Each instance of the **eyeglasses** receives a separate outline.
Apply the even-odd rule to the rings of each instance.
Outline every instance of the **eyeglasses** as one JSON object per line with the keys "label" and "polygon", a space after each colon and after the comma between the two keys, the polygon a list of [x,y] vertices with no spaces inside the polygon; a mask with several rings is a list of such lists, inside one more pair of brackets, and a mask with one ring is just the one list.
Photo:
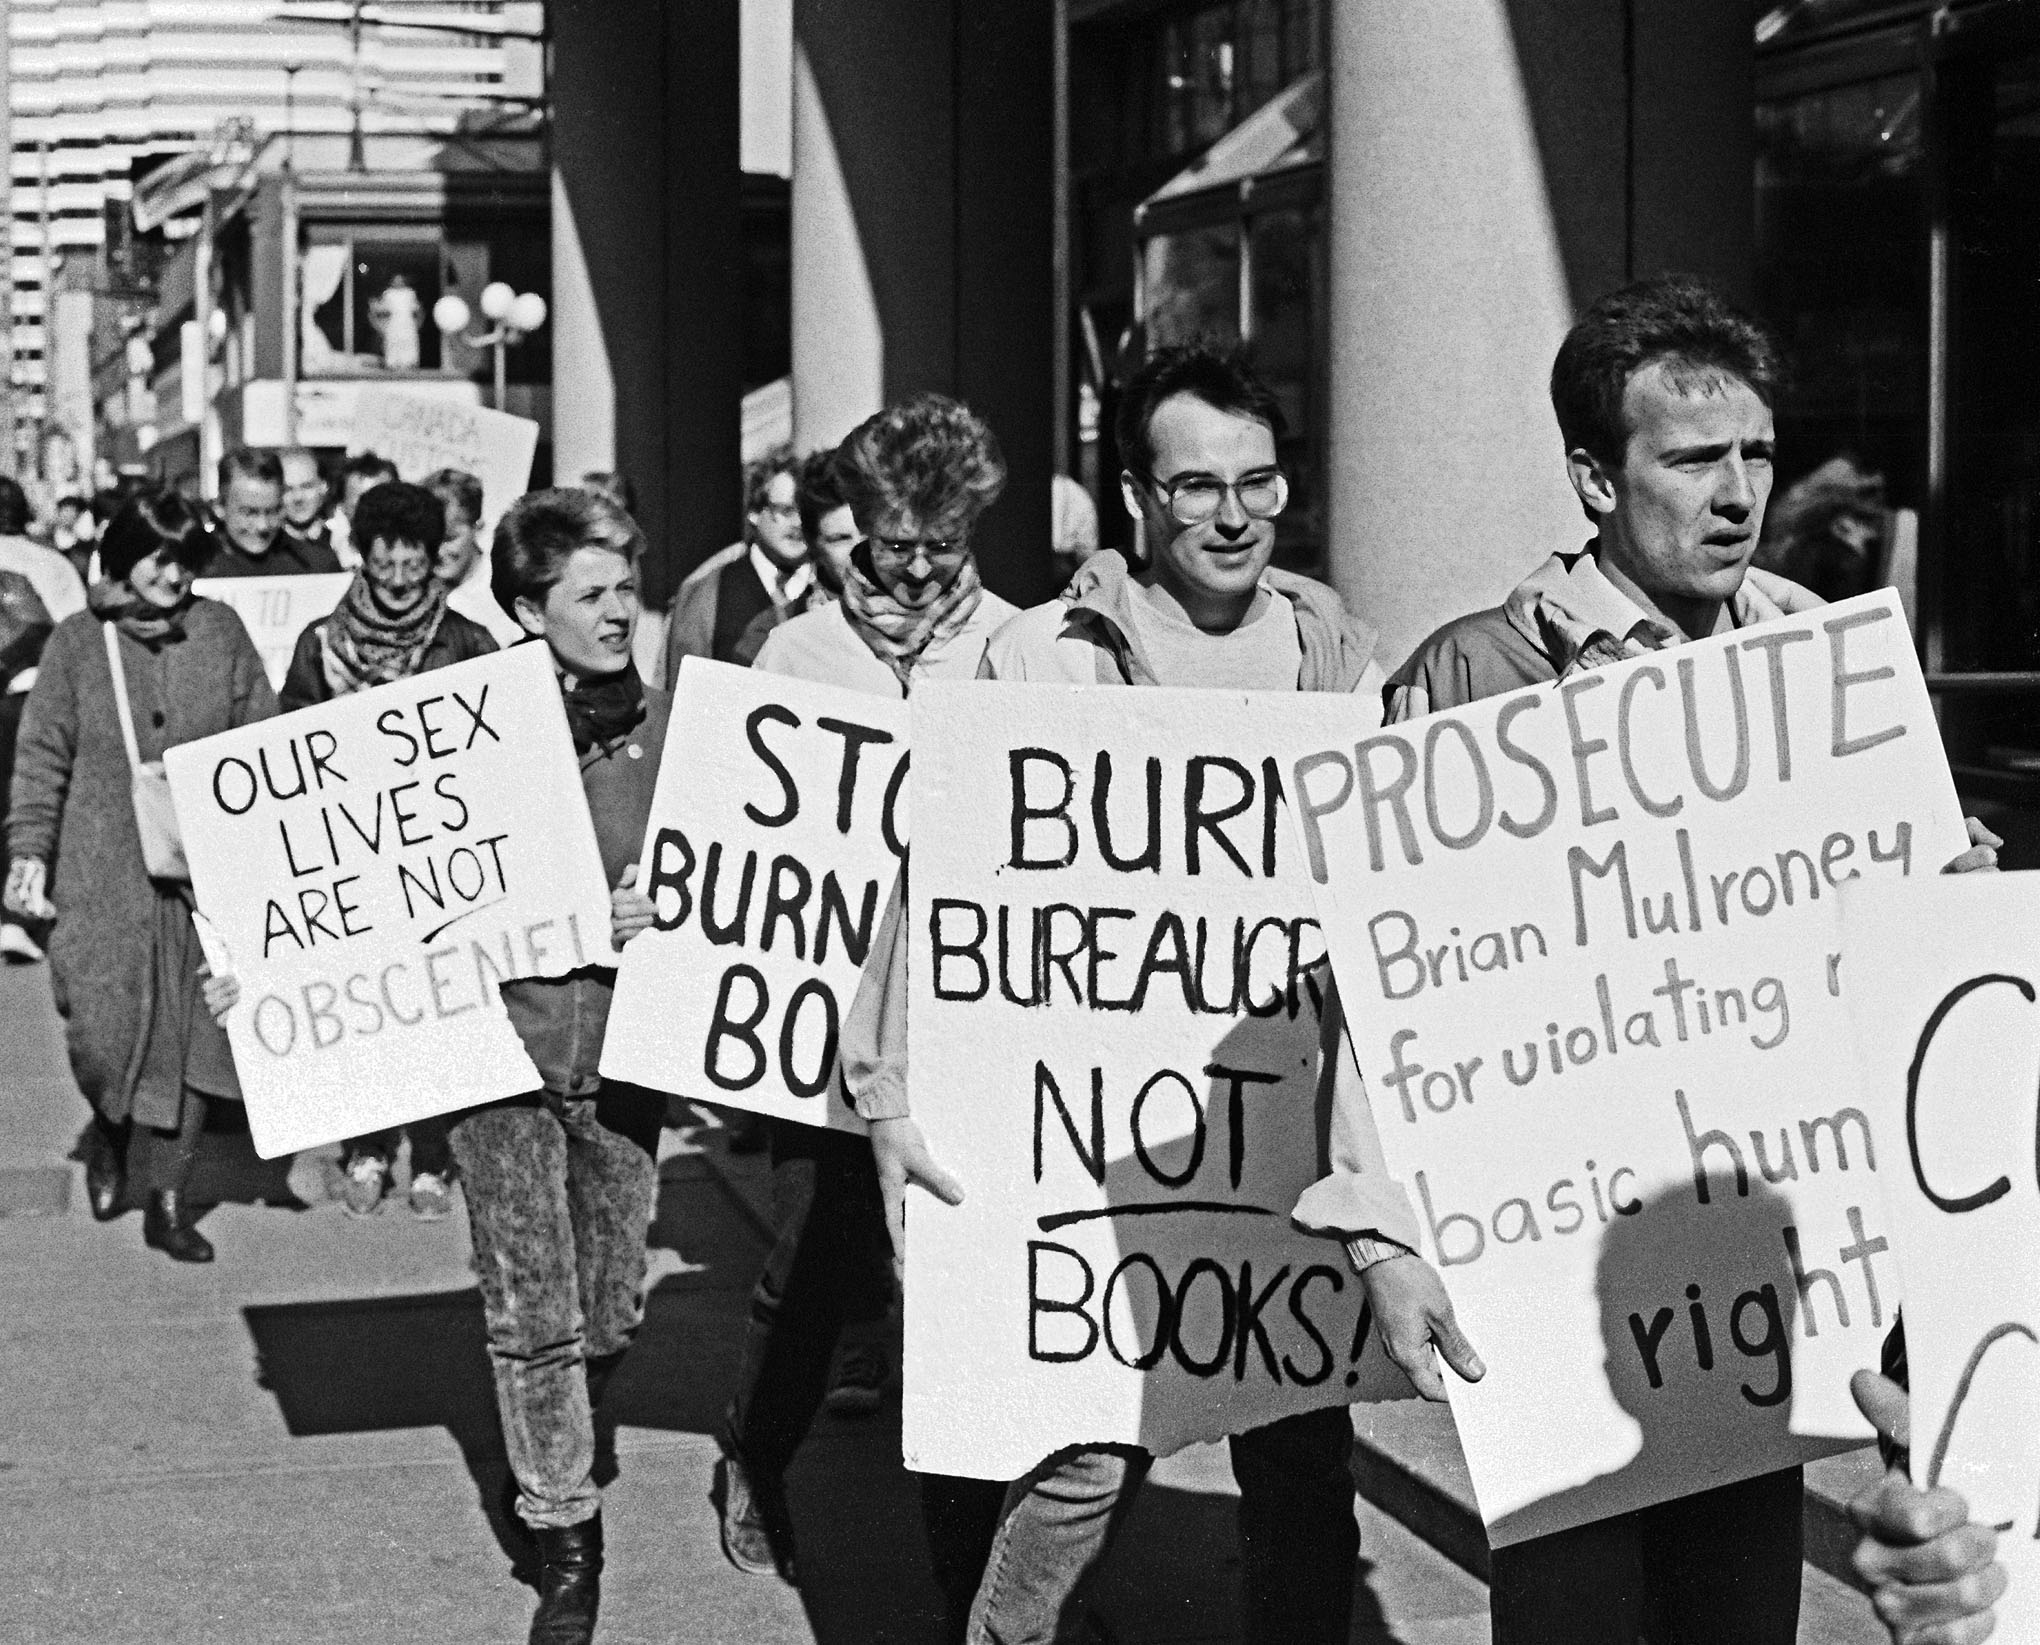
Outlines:
{"label": "eyeglasses", "polygon": [[1192,473],[1166,481],[1150,475],[1149,482],[1179,525],[1200,526],[1218,517],[1229,493],[1236,498],[1243,513],[1253,520],[1270,520],[1281,514],[1290,498],[1286,476],[1274,468],[1249,473],[1230,484],[1210,474]]}
{"label": "eyeglasses", "polygon": [[792,520],[798,518],[799,511],[797,503],[768,503],[760,504],[756,512],[760,514],[783,520]]}
{"label": "eyeglasses", "polygon": [[968,552],[968,539],[964,537],[942,539],[934,538],[891,538],[872,536],[866,539],[874,557],[903,562],[911,561],[917,553],[924,553],[932,563],[962,558]]}

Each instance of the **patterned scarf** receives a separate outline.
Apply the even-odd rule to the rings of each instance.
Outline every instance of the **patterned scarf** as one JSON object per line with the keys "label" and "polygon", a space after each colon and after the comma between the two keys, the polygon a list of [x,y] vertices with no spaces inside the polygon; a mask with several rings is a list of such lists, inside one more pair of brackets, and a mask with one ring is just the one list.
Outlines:
{"label": "patterned scarf", "polygon": [[383,609],[364,570],[358,571],[342,600],[320,631],[324,678],[335,696],[343,696],[413,675],[440,627],[445,613],[445,591],[434,581],[427,583],[427,594],[411,611],[394,617]]}
{"label": "patterned scarf", "polygon": [[570,676],[563,678],[563,700],[576,755],[584,755],[594,748],[608,746],[631,732],[644,717],[646,710],[642,683],[633,665],[628,664],[619,672],[574,683]]}
{"label": "patterned scarf", "polygon": [[104,622],[112,622],[122,632],[151,650],[169,641],[183,639],[185,618],[190,609],[193,597],[188,593],[176,606],[169,608],[158,607],[146,601],[125,581],[104,580],[94,584],[88,593],[87,602],[92,615]]}
{"label": "patterned scarf", "polygon": [[937,600],[927,607],[911,610],[900,605],[867,575],[854,558],[848,567],[840,598],[847,621],[868,647],[893,673],[906,692],[914,664],[928,648],[944,643],[961,631],[981,601],[983,590],[975,560],[967,557],[957,576]]}

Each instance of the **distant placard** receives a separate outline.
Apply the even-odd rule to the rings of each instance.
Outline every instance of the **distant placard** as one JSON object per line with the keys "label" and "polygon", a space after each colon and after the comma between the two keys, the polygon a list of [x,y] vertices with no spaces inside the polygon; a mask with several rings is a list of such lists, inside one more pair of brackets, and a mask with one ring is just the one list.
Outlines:
{"label": "distant placard", "polygon": [[2002,1528],[1996,1551],[2012,1582],[1995,1609],[2002,1640],[2040,1640],[2040,1285],[2031,1254],[2040,1247],[2040,1189],[2036,1189],[2036,1075],[2040,1069],[2040,873],[1956,876],[1886,889],[1850,886],[1843,900],[1844,969],[1867,1107],[1893,1158],[1881,1174],[1895,1252],[1906,1281],[1906,1338],[1911,1398],[1911,1471],[1916,1485],[1950,1487],[1965,1495],[1972,1520]]}
{"label": "distant placard", "polygon": [[1446,1378],[1490,1540],[1499,1546],[1786,1466],[1869,1436],[1847,1393],[1850,1372],[1875,1362],[1899,1295],[1877,1184],[1901,1159],[1901,1138],[1870,1124],[1854,1074],[1842,988],[1837,889],[1933,875],[1965,845],[1961,813],[1897,598],[1887,591],[1501,696],[1311,752],[1289,771],[1344,1004],[1390,1167],[1409,1190],[1425,1242],[1489,1371],[1477,1386]]}
{"label": "distant placard", "polygon": [[915,838],[909,886],[910,1076],[913,1111],[937,1158],[963,1179],[968,1197],[955,1209],[916,1193],[908,1210],[903,1450],[912,1469],[1011,1479],[1071,1443],[1137,1443],[1159,1453],[1321,1406],[1411,1393],[1370,1332],[1361,1289],[1338,1241],[1295,1232],[1289,1212],[1320,1171],[1315,1079],[1326,971],[1308,882],[1279,798],[1288,752],[1316,737],[1349,743],[1379,724],[1378,698],[925,681],[913,694]]}
{"label": "distant placard", "polygon": [[351,572],[260,577],[199,578],[193,582],[194,593],[230,606],[240,617],[254,643],[272,689],[281,689],[299,638],[305,628],[331,614],[354,578]]}
{"label": "distant placard", "polygon": [[906,703],[691,657],[682,664],[638,881],[659,908],[658,924],[626,949],[608,1022],[601,1068],[605,1076],[724,1105],[837,1129],[864,1130],[835,1076],[838,1038],[904,850],[908,715]]}
{"label": "distant placard", "polygon": [[539,430],[537,422],[482,407],[380,385],[364,388],[357,398],[348,449],[350,454],[371,451],[395,464],[402,481],[418,483],[437,469],[454,468],[477,476],[484,488],[481,540],[487,548],[497,520],[527,488]]}
{"label": "distant placard", "polygon": [[549,653],[531,645],[489,655],[171,749],[165,757],[199,906],[242,983],[242,998],[226,1022],[258,1154],[271,1157],[538,1088],[539,1077],[498,996],[500,982],[610,963],[609,896]]}

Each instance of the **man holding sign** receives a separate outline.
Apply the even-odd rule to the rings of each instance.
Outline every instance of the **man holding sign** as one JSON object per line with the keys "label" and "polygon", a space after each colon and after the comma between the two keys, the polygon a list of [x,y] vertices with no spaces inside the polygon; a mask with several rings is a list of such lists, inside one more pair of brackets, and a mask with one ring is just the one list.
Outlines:
{"label": "man holding sign", "polygon": [[[1818,606],[1805,590],[1749,568],[1771,483],[1775,349],[1760,330],[1693,281],[1671,278],[1636,285],[1598,302],[1565,339],[1554,368],[1551,393],[1566,444],[1571,482],[1598,535],[1586,551],[1550,558],[1498,608],[1456,620],[1421,646],[1388,688],[1389,718],[1398,722],[1542,684]],[[1788,1643],[1796,1632],[1800,1585],[1801,1476],[1795,1466],[1495,1549],[1491,1603],[1497,1642],[1656,1640]],[[1385,1228],[1341,1230],[1378,1237],[1363,1275],[1386,1341],[1414,1378],[1425,1374],[1432,1342],[1464,1376],[1463,1341],[1439,1277],[1405,1238]],[[1767,1341],[1782,1355],[1790,1330],[1792,1277],[1737,1297],[1732,1313],[1734,1348],[1746,1367]],[[1633,1329],[1655,1390],[1670,1362],[1670,1309],[1603,1324],[1612,1367]],[[1668,1215],[1624,1189],[1619,1168],[1604,1185],[1616,1217],[1603,1243],[1603,1291],[1635,1217]],[[1511,1200],[1495,1215],[1495,1241],[1535,1240],[1527,1201]],[[1727,1132],[1688,1125],[1698,1177],[1705,1149],[1734,1162]],[[1697,1284],[1688,1287],[1698,1365],[1715,1363]],[[1701,1088],[1682,1013],[1670,1076]],[[1470,1106],[1475,1061],[1461,1065],[1466,1100],[1422,1086],[1430,1111]],[[1950,867],[1991,867],[1995,840],[1971,823],[1972,848]],[[1799,1257],[1790,1228],[1785,1237],[1803,1295],[1834,1275]],[[1767,1392],[1756,1376],[1744,1393],[1753,1406],[1782,1402],[1790,1386],[1783,1369]],[[1356,1124],[1371,1125],[1365,1090],[1350,1076],[1341,1091]],[[1519,926],[1517,963],[1545,957],[1537,926]],[[1507,950],[1474,947],[1476,971],[1507,965]],[[1405,1094],[1424,1071],[1401,1064],[1385,1078]],[[1658,1048],[1653,1017],[1622,1043]],[[1751,993],[1783,1007],[1783,985],[1767,977]],[[1420,991],[1398,970],[1387,997],[1402,1000]],[[1458,964],[1448,943],[1435,976],[1442,988]],[[1818,1169],[1818,1125],[1807,1125],[1808,1171]],[[1577,759],[1608,746],[1573,731]],[[1862,1264],[1885,1247],[1859,1230]],[[1784,1039],[1776,1025],[1750,1041],[1760,1047]],[[1571,1208],[1558,1183],[1551,1193],[1561,1219]],[[1720,1224],[1713,1239],[1738,1239],[1737,1224]],[[1847,1111],[1824,1122],[1839,1139]],[[1765,1309],[1768,1332],[1745,1329]],[[1560,1072],[1554,1023],[1550,1075]],[[1508,1206],[1524,1207],[1515,1224],[1503,1225]]]}

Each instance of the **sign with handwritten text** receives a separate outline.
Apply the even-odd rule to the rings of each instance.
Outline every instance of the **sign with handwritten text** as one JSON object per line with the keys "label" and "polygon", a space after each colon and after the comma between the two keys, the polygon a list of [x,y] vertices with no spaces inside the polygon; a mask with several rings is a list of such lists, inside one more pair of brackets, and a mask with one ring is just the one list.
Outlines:
{"label": "sign with handwritten text", "polygon": [[271,1157],[538,1088],[539,1077],[499,998],[500,983],[616,962],[609,940],[609,896],[549,653],[531,645],[490,655],[171,749],[165,759],[199,907],[228,955],[243,994],[226,1023],[258,1153]]}
{"label": "sign with handwritten text", "polygon": [[2040,873],[1965,875],[1886,889],[1850,886],[1842,901],[1844,963],[1866,1108],[1893,1158],[1881,1174],[1895,1252],[1906,1283],[1906,1340],[1911,1398],[1911,1471],[1916,1485],[1953,1487],[1967,1499],[1972,1521],[2004,1527],[1997,1553],[2012,1581],[1996,1608],[2000,1639],[2040,1639],[2040,1283],[2031,1256],[2040,1245],[2040,1119],[2035,1110],[2040,1054]]}
{"label": "sign with handwritten text", "polygon": [[909,1203],[903,1445],[910,1468],[988,1478],[1016,1478],[1055,1450],[1077,1442],[1137,1443],[1160,1453],[1323,1405],[1411,1394],[1370,1333],[1361,1290],[1336,1239],[1299,1234],[1288,1219],[1299,1194],[1321,1174],[1316,1082],[1326,970],[1309,887],[1281,800],[1285,752],[1315,739],[1349,742],[1379,722],[1376,698],[927,681],[913,693],[915,845],[909,881],[910,1080],[913,1111],[936,1157],[963,1180],[968,1197],[955,1209],[917,1193]]}
{"label": "sign with handwritten text", "polygon": [[357,400],[348,448],[350,455],[370,451],[396,464],[401,480],[417,484],[437,469],[452,468],[472,474],[482,482],[484,495],[480,535],[486,553],[497,521],[527,488],[538,435],[538,423],[496,410],[404,389],[375,385],[362,390]]}
{"label": "sign with handwritten text", "polygon": [[272,689],[280,689],[303,630],[332,613],[354,578],[351,572],[262,577],[197,579],[193,584],[195,594],[230,606],[241,619],[254,643]]}
{"label": "sign with handwritten text", "polygon": [[904,702],[692,657],[683,661],[638,880],[658,907],[657,925],[630,944],[621,963],[601,1064],[604,1076],[790,1120],[862,1132],[863,1126],[835,1076],[839,1034],[905,849],[908,711]]}
{"label": "sign with handwritten text", "polygon": [[1424,1241],[1489,1372],[1474,1386],[1447,1379],[1484,1519],[1498,1546],[1793,1464],[1869,1435],[1846,1392],[1850,1371],[1874,1362],[1898,1294],[1875,1174],[1894,1165],[1897,1139],[1871,1125],[1852,1072],[1839,957],[1838,887],[1932,875],[1965,846],[1964,829],[1928,698],[1895,596],[1886,592],[1645,656],[1321,748],[1296,760],[1288,776],[1354,1044],[1389,1166],[1410,1191]]}

